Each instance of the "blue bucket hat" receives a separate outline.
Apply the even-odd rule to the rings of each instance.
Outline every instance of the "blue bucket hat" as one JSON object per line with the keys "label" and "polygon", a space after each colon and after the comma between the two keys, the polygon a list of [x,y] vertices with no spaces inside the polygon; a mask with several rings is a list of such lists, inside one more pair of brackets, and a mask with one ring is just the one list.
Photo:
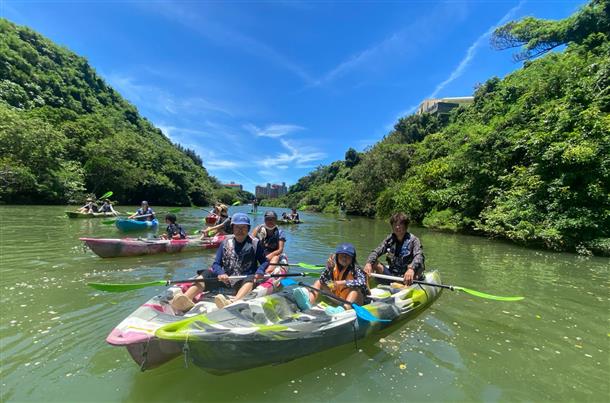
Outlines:
{"label": "blue bucket hat", "polygon": [[338,245],[336,249],[335,254],[345,254],[350,256],[353,258],[357,257],[356,256],[356,251],[354,246],[350,243],[345,243]]}
{"label": "blue bucket hat", "polygon": [[246,225],[250,226],[250,221],[249,216],[243,213],[234,213],[231,219],[231,224],[234,225]]}

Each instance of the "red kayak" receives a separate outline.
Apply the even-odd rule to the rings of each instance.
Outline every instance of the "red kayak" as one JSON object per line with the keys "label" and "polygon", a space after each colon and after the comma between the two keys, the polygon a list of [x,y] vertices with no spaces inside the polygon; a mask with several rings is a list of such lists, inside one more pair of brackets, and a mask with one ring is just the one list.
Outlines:
{"label": "red kayak", "polygon": [[192,238],[176,240],[150,239],[134,238],[110,239],[86,238],[80,238],[94,253],[103,258],[134,256],[147,255],[165,253],[176,253],[218,248],[222,241],[227,237],[224,235],[218,235],[213,237],[201,239],[197,238]]}

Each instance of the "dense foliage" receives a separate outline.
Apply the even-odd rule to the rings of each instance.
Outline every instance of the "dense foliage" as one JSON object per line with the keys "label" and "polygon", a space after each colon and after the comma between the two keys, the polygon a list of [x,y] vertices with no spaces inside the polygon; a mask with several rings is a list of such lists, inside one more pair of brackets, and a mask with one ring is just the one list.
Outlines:
{"label": "dense foliage", "polygon": [[61,203],[78,200],[87,192],[101,194],[111,189],[122,203],[137,203],[144,198],[156,204],[205,205],[226,193],[214,178],[210,177],[202,164],[201,158],[193,151],[174,144],[147,120],[138,115],[137,110],[101,79],[83,58],[55,44],[29,29],[17,26],[4,19],[0,19],[0,183],[0,201],[10,203]]}
{"label": "dense foliage", "polygon": [[[607,0],[592,2],[570,18],[555,23],[563,32],[580,34],[563,36],[561,40],[569,43],[562,53],[550,53],[536,60],[525,62],[524,67],[503,79],[493,78],[476,88],[474,105],[455,109],[448,117],[441,118],[429,115],[415,115],[400,119],[391,133],[363,154],[319,168],[299,180],[284,198],[274,203],[331,212],[342,206],[350,213],[385,217],[397,210],[407,211],[414,220],[426,226],[454,231],[475,232],[554,249],[610,254],[610,52]],[[538,53],[538,46],[548,39],[535,37],[549,32],[550,22],[527,18],[528,36],[523,39],[521,22],[509,23],[495,33],[506,37],[513,35],[526,43],[525,52]]]}

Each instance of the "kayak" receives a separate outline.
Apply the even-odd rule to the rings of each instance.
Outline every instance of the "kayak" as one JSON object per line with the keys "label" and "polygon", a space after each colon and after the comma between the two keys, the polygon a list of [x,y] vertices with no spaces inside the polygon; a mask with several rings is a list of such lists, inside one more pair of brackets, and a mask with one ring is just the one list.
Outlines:
{"label": "kayak", "polygon": [[223,240],[225,239],[225,235],[219,235],[212,238],[206,238],[202,240],[198,238],[192,238],[176,240],[151,239],[133,238],[114,239],[92,238],[80,238],[94,253],[103,258],[148,255],[164,253],[171,253],[190,252],[218,248]]}
{"label": "kayak", "polygon": [[[139,365],[142,370],[154,368],[177,357],[183,353],[184,343],[178,343],[172,340],[166,340],[155,337],[155,331],[163,326],[205,313],[209,313],[219,310],[213,300],[219,291],[214,291],[200,294],[194,307],[184,314],[176,313],[169,303],[176,293],[188,289],[190,283],[171,286],[142,305],[116,326],[106,338],[106,342],[111,345],[126,348],[134,361]],[[278,290],[274,288],[265,288],[263,293],[268,294]],[[253,291],[245,299],[253,300],[257,295]],[[289,263],[285,258],[281,262]],[[261,286],[254,291],[262,290]]]}
{"label": "kayak", "polygon": [[289,220],[279,219],[281,220],[277,220],[277,225],[288,225],[301,224],[304,222],[300,220],[297,221],[293,220]]}
{"label": "kayak", "polygon": [[127,232],[131,231],[144,230],[158,227],[158,221],[156,218],[151,221],[139,221],[131,219],[117,219],[115,223],[116,226],[120,231]]}
{"label": "kayak", "polygon": [[[353,310],[330,314],[324,311],[326,304],[322,303],[306,311],[299,311],[292,296],[292,286],[274,294],[249,300],[240,301],[221,310],[203,312],[171,323],[165,317],[166,323],[154,331],[155,341],[159,346],[172,346],[164,350],[178,354],[181,348],[194,364],[207,371],[214,373],[226,373],[271,364],[281,363],[328,349],[360,339],[396,323],[413,317],[429,306],[440,296],[442,288],[416,284],[402,288],[392,288],[388,286],[378,286],[371,290],[372,301],[362,307],[379,318],[386,319],[391,322],[370,322],[359,319]],[[441,284],[440,276],[437,270],[426,274],[425,282]],[[139,326],[147,325],[148,317],[144,316]],[[152,332],[152,327],[146,328]]]}
{"label": "kayak", "polygon": [[116,215],[112,213],[84,213],[80,212],[66,211],[66,215],[70,218],[98,218],[111,217],[115,217]]}
{"label": "kayak", "polygon": [[[362,306],[379,318],[391,322],[368,322],[358,319],[353,309],[330,315],[324,311],[327,304],[323,302],[306,311],[300,311],[293,300],[291,287],[270,295],[240,301],[220,310],[215,309],[208,294],[183,316],[175,314],[168,302],[178,286],[170,287],[165,294],[154,297],[121,322],[105,340],[112,345],[126,347],[134,360],[143,369],[153,368],[178,356],[184,352],[193,363],[205,370],[215,373],[223,373],[288,361],[360,339],[394,324],[414,317],[428,307],[440,296],[442,290],[439,286],[415,285],[401,289],[379,286],[371,289],[372,302]],[[442,284],[440,275],[436,270],[426,274],[426,283]]]}

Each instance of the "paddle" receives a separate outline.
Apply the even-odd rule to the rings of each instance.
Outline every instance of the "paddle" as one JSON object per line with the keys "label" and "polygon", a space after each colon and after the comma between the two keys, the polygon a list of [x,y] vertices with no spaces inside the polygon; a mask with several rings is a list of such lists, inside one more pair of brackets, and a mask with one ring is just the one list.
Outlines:
{"label": "paddle", "polygon": [[241,202],[239,201],[235,201],[237,202],[232,203],[232,206],[237,206],[241,204]]}
{"label": "paddle", "polygon": [[97,199],[98,201],[101,200],[111,197],[113,194],[113,192],[111,191],[109,191]]}
{"label": "paddle", "polygon": [[390,320],[385,319],[381,319],[375,316],[370,312],[366,309],[356,304],[357,303],[350,302],[333,294],[306,284],[302,282],[296,282],[290,279],[285,279],[281,281],[283,286],[294,285],[298,285],[318,292],[327,297],[338,301],[344,304],[350,305],[354,310],[357,316],[362,319],[369,322],[390,322]]}
{"label": "paddle", "polygon": [[[174,284],[197,282],[202,282],[219,281],[215,279],[188,279],[184,280],[163,280],[140,283],[124,284],[98,283],[87,283],[87,285],[97,290],[109,292],[124,292],[144,288],[156,286],[168,286]],[[304,277],[311,276],[313,273],[288,273],[284,274],[268,274],[264,275],[264,278],[282,277]],[[241,276],[230,276],[229,279],[236,280],[241,279],[252,278],[252,275],[243,275]]]}
{"label": "paddle", "polygon": [[[464,287],[448,285],[430,283],[416,280],[413,280],[413,283],[443,288],[448,289],[454,291],[462,291],[474,296],[487,299],[502,301],[516,301],[523,300],[525,297],[516,296],[506,297],[493,295],[470,289]],[[402,283],[404,279],[401,277],[385,275],[383,274],[371,273],[372,278],[373,277],[397,281]]]}
{"label": "paddle", "polygon": [[325,267],[323,266],[316,266],[304,263],[298,262],[300,263],[292,264],[273,263],[269,263],[269,265],[280,266],[299,267],[307,269],[316,270],[320,270]]}

